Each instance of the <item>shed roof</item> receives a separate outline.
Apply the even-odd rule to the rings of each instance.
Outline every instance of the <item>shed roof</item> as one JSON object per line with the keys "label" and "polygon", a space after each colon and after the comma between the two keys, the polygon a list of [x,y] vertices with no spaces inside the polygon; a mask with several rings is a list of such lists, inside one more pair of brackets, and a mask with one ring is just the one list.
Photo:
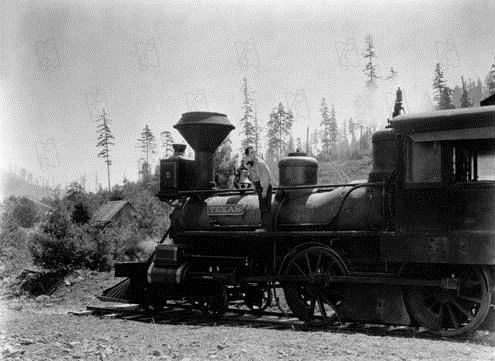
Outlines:
{"label": "shed roof", "polygon": [[126,207],[130,207],[135,210],[129,201],[125,200],[120,200],[116,201],[110,201],[106,203],[97,209],[92,218],[95,222],[105,223],[110,221],[116,216]]}

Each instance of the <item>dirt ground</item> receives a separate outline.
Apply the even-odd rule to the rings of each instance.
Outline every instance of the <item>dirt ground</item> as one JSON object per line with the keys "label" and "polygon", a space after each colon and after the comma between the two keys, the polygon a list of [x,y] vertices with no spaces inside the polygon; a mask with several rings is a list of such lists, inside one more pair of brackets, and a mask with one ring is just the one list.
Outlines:
{"label": "dirt ground", "polygon": [[312,332],[302,332],[290,330],[273,330],[247,327],[170,325],[101,318],[94,316],[70,316],[69,311],[84,310],[86,306],[100,304],[94,296],[117,281],[109,273],[81,272],[73,275],[51,296],[41,296],[35,299],[4,294],[0,300],[0,359],[13,360],[180,360],[184,361],[215,360],[410,360],[495,360],[495,349],[492,334],[486,334],[474,341],[467,342],[384,336],[371,336],[360,333]]}

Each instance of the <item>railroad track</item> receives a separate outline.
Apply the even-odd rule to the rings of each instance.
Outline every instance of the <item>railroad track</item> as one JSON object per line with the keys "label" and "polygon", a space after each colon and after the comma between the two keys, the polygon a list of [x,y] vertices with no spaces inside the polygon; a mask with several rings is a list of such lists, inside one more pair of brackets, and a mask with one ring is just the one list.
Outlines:
{"label": "railroad track", "polygon": [[343,323],[336,323],[317,326],[303,322],[292,315],[279,312],[268,311],[255,313],[246,309],[229,308],[223,316],[217,319],[208,318],[199,311],[188,305],[178,304],[172,305],[158,312],[152,313],[141,308],[137,305],[120,304],[120,305],[102,307],[96,306],[88,306],[86,314],[90,314],[104,318],[115,318],[133,321],[158,324],[200,326],[209,327],[220,326],[243,327],[278,330],[291,330],[311,332],[360,333],[373,336],[386,336],[412,338],[417,338],[479,344],[486,344],[489,336],[488,331],[477,331],[474,335],[452,338],[442,338],[432,334],[421,328],[408,326],[395,326],[375,324]]}

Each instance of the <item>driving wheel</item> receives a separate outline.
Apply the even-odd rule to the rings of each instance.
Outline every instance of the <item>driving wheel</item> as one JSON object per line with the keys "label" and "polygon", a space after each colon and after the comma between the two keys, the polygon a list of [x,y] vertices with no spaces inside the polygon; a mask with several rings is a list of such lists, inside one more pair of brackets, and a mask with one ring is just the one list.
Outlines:
{"label": "driving wheel", "polygon": [[[342,302],[342,298],[340,294],[338,285],[330,285],[323,282],[314,283],[305,281],[306,282],[289,282],[283,285],[285,297],[290,310],[300,319],[313,325],[326,324],[338,320],[338,316],[337,311]],[[348,272],[343,262],[336,252],[329,248],[322,246],[314,246],[302,250],[295,254],[289,261],[283,273],[289,276],[307,276],[309,280],[311,276],[326,275],[336,276],[337,275],[344,275]]]}
{"label": "driving wheel", "polygon": [[444,283],[451,283],[457,287],[437,287],[421,286],[407,287],[405,291],[405,299],[407,308],[411,317],[421,326],[438,335],[448,337],[456,336],[476,330],[483,322],[489,313],[492,295],[490,291],[488,274],[484,268],[475,266],[463,265],[433,265],[429,266],[418,266],[407,274],[410,276],[428,279],[442,279]]}

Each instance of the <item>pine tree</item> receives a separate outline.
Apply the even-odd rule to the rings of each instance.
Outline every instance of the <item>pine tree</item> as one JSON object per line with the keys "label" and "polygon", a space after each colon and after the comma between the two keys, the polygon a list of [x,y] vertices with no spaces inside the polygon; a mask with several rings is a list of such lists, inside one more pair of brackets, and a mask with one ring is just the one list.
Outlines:
{"label": "pine tree", "polygon": [[465,82],[463,77],[461,77],[462,85],[462,93],[460,101],[460,104],[461,108],[465,108],[470,107],[473,105],[468,93]]}
{"label": "pine tree", "polygon": [[247,82],[247,78],[243,78],[243,83],[242,90],[244,99],[242,109],[243,107],[244,114],[240,121],[241,123],[241,137],[242,135],[241,146],[244,148],[251,146],[258,150],[258,137],[256,125],[256,118],[255,113],[253,109],[252,103],[252,99],[250,93]]}
{"label": "pine tree", "polygon": [[290,133],[293,122],[293,116],[292,112],[286,112],[281,101],[272,111],[270,118],[267,124],[268,149],[267,151],[268,155],[272,160],[276,160],[280,159],[283,153],[286,152],[289,143]]}
{"label": "pine tree", "polygon": [[366,85],[367,87],[371,87],[376,86],[376,80],[378,77],[376,69],[376,64],[373,62],[376,57],[376,53],[374,49],[374,46],[371,34],[365,37],[365,50],[364,57],[366,60],[366,64],[364,70],[363,70],[367,78]]}
{"label": "pine tree", "polygon": [[331,128],[331,118],[329,109],[325,99],[323,97],[320,110],[321,114],[321,119],[320,123],[321,129],[321,140],[322,150],[321,154],[324,158],[328,158],[330,156],[331,140],[330,130]]}
{"label": "pine tree", "polygon": [[[143,176],[143,181],[146,181],[144,176],[151,174],[149,159],[150,153],[153,153],[156,146],[155,142],[155,138],[150,129],[148,125],[146,124],[142,131],[138,139],[138,146],[141,150],[144,156],[144,161],[141,169]],[[146,172],[145,170],[146,167]]]}
{"label": "pine tree", "polygon": [[440,63],[436,63],[434,74],[433,84],[434,100],[437,104],[437,109],[451,109],[455,107],[452,103],[452,95],[453,91],[446,84],[446,80],[445,80],[443,71],[441,67]]}
{"label": "pine tree", "polygon": [[319,136],[318,131],[319,130],[315,129],[310,133],[309,139],[308,150],[308,155],[315,157],[319,157],[318,145],[319,147]]}
{"label": "pine tree", "polygon": [[98,135],[97,142],[96,146],[101,149],[97,156],[104,159],[104,161],[107,165],[107,170],[108,190],[111,191],[110,180],[110,167],[112,163],[110,157],[110,147],[114,145],[113,141],[114,137],[111,131],[110,126],[111,120],[107,118],[107,114],[104,108],[101,113],[97,119],[97,129]]}
{"label": "pine tree", "polygon": [[262,127],[259,126],[258,121],[257,112],[255,108],[254,116],[255,124],[254,122],[255,132],[255,149],[259,151],[261,150],[260,138],[260,134],[262,131]]}
{"label": "pine tree", "polygon": [[338,128],[335,109],[333,104],[331,110],[330,115],[329,132],[330,140],[330,144],[332,152],[335,152],[338,139]]}
{"label": "pine tree", "polygon": [[173,146],[174,140],[170,131],[163,131],[160,133],[161,143],[161,148],[162,158],[166,158],[172,155],[174,151],[173,150]]}

